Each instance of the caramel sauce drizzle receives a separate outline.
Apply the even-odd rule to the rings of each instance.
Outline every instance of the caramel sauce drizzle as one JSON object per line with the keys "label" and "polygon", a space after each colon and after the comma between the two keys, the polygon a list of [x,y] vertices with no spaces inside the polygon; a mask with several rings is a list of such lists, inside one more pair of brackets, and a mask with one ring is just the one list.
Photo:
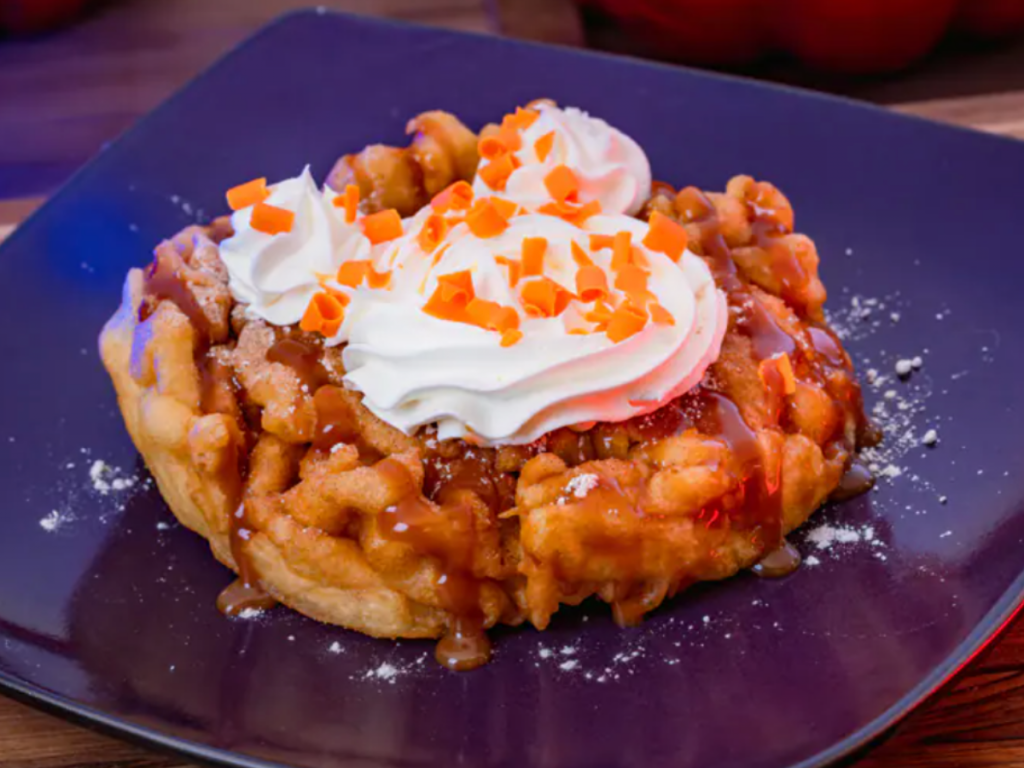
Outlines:
{"label": "caramel sauce drizzle", "polygon": [[[427,455],[422,496],[407,468],[389,457],[375,464],[385,481],[397,490],[398,501],[377,515],[377,528],[383,537],[406,544],[439,562],[438,594],[442,605],[455,619],[438,645],[436,657],[451,669],[473,669],[491,657],[481,600],[482,579],[473,574],[477,544],[475,513],[465,494],[474,493],[496,514],[515,506],[515,475],[496,471],[491,453],[465,446],[456,456]],[[721,393],[701,386],[651,414],[631,421],[646,440],[658,440],[693,428],[728,445],[742,478],[740,486],[700,513],[706,525],[729,525],[749,532],[768,554],[759,566],[761,575],[780,575],[799,563],[782,538],[781,460],[767,461],[755,431],[746,423],[737,404]],[[863,414],[861,393],[842,347],[829,329],[812,325],[804,342],[790,337],[739,274],[710,199],[698,192],[690,200],[689,222],[699,226],[701,250],[718,286],[726,293],[735,330],[749,339],[757,362],[785,353],[800,374],[827,383],[846,411],[858,414],[858,445],[867,445],[879,437]],[[201,375],[203,412],[231,411],[224,387],[235,386],[229,367],[209,358],[210,322],[183,278],[181,256],[170,246],[158,248],[152,267],[146,272],[140,318],[145,321],[160,300],[170,300],[187,316],[196,332],[195,352]],[[319,420],[312,448],[324,452],[343,442],[361,444],[357,418],[322,363],[322,346],[288,336],[278,339],[266,355],[268,361],[290,366],[313,399]],[[254,530],[246,516],[244,456],[224,482],[236,511],[231,517],[231,544],[240,577],[218,597],[218,606],[227,614],[274,604],[259,587],[259,577],[243,545]],[[784,300],[805,315],[809,274],[780,239],[787,233],[770,211],[748,203],[756,245],[767,252]],[[613,607],[617,620],[630,624],[682,584],[646,587],[625,581],[614,588]],[[642,495],[603,477],[599,488],[582,502],[585,514],[588,502],[619,513],[644,516]],[[543,445],[573,466],[598,458],[593,435],[559,429]],[[834,497],[866,491],[874,481],[861,465],[853,465]],[[622,542],[596,543],[595,555],[624,556]],[[782,402],[781,383],[768,379],[769,395]]]}
{"label": "caramel sauce drizzle", "polygon": [[[193,354],[199,375],[200,393],[200,410],[204,413],[223,413],[234,417],[242,434],[249,438],[249,431],[233,397],[228,396],[237,393],[238,386],[230,366],[208,354],[211,343],[211,323],[187,283],[183,274],[184,260],[172,242],[165,242],[156,248],[153,262],[144,274],[139,317],[140,322],[147,320],[161,301],[170,301],[187,317],[194,331]],[[234,560],[239,570],[239,577],[218,595],[217,606],[224,614],[235,615],[247,608],[262,609],[274,606],[275,600],[260,589],[258,575],[242,545],[254,529],[246,518],[244,501],[247,471],[248,445],[239,447],[235,462],[227,462],[221,472],[220,485],[226,491],[228,508],[234,510],[230,515],[229,539]]]}
{"label": "caramel sauce drizzle", "polygon": [[156,248],[153,262],[143,275],[143,295],[144,299],[139,308],[139,318],[141,322],[149,318],[160,301],[168,300],[175,304],[188,319],[195,331],[197,352],[197,356],[206,354],[210,343],[210,323],[197,299],[187,285],[182,272],[183,262],[172,244],[165,242]]}
{"label": "caramel sauce drizzle", "polygon": [[378,514],[377,523],[380,534],[391,540],[408,544],[419,553],[434,557],[441,563],[442,573],[437,583],[439,597],[444,608],[456,617],[456,621],[439,643],[435,655],[440,664],[456,670],[468,670],[485,664],[490,658],[490,643],[484,631],[484,615],[481,605],[481,580],[473,575],[474,556],[477,548],[474,512],[467,502],[458,498],[456,489],[447,492],[445,501],[436,508],[424,500],[407,468],[395,459],[387,458],[377,464],[377,470],[391,487],[397,490],[399,501]]}
{"label": "caramel sauce drizzle", "polygon": [[314,394],[323,385],[329,383],[331,377],[321,362],[323,351],[321,347],[295,338],[286,337],[277,341],[269,350],[266,355],[268,362],[284,364],[293,370],[302,384],[310,394]]}

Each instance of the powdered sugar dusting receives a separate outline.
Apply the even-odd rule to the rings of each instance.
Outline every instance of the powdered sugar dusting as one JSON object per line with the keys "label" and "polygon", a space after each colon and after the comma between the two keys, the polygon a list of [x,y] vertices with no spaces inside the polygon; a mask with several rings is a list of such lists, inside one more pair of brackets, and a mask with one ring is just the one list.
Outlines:
{"label": "powdered sugar dusting", "polygon": [[58,531],[67,524],[75,520],[74,514],[68,511],[63,511],[54,509],[47,515],[39,520],[39,524],[42,529],[48,533],[53,533]]}

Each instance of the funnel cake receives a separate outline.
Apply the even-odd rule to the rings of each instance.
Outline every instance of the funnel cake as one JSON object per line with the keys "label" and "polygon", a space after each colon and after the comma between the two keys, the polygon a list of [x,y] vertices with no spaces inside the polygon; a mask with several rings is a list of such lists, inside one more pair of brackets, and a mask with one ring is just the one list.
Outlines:
{"label": "funnel cake", "polygon": [[[342,158],[328,177],[327,199],[292,206],[315,234],[327,215],[328,256],[342,260],[335,283],[313,268],[322,255],[305,244],[289,260],[309,259],[314,282],[293,281],[293,294],[267,294],[249,241],[278,244],[289,230],[285,181],[272,198],[259,180],[228,194],[236,215],[186,230],[157,246],[152,266],[127,274],[120,308],[103,330],[99,346],[129,432],[180,523],[208,539],[214,556],[241,577],[218,600],[226,612],[279,602],[318,620],[385,638],[441,638],[437,658],[453,668],[472,668],[488,658],[485,630],[499,623],[545,628],[559,607],[595,596],[611,605],[617,623],[631,624],[694,581],[722,579],[762,562],[762,572],[796,564],[783,539],[842,485],[861,445],[873,439],[849,357],[825,321],[817,252],[811,239],[795,233],[792,206],[774,186],[739,175],[720,194],[650,182],[630,144],[609,149],[626,168],[540,170],[514,157],[541,113],[558,125],[532,140],[530,160],[542,163],[575,115],[535,104],[476,135],[445,112],[426,113],[411,121],[409,148],[372,147]],[[374,362],[374,318],[399,300],[383,294],[418,269],[402,255],[436,266],[461,248],[490,248],[521,226],[543,231],[551,255],[564,228],[587,226],[586,236],[570,231],[577,291],[553,284],[550,307],[538,287],[530,294],[511,275],[499,288],[524,302],[513,318],[499,300],[481,299],[487,265],[467,270],[469,298],[457,291],[458,271],[424,279],[418,288],[425,329],[494,335],[486,355],[512,355],[558,315],[579,319],[557,343],[583,339],[602,354],[697,318],[682,344],[697,343],[703,300],[712,324],[720,307],[720,333],[707,332],[682,385],[677,376],[658,391],[659,377],[689,346],[651,367],[648,401],[613,387],[564,399],[514,420],[521,401],[512,389],[487,413],[450,407],[448,386],[418,387],[415,397],[390,401],[379,393],[395,383],[357,375]],[[710,277],[685,306],[659,288],[658,269],[684,265]],[[408,362],[409,377],[442,375],[446,357],[439,353],[434,367]],[[293,297],[306,308],[290,323],[276,316]],[[613,234],[600,233],[600,212],[616,207]],[[517,278],[535,259],[525,241]],[[436,418],[421,411],[433,396],[443,403]],[[572,414],[611,413],[616,418],[565,420]],[[646,348],[633,346],[626,361],[642,360]],[[591,309],[558,308],[588,298]],[[548,285],[536,270],[531,285]]]}

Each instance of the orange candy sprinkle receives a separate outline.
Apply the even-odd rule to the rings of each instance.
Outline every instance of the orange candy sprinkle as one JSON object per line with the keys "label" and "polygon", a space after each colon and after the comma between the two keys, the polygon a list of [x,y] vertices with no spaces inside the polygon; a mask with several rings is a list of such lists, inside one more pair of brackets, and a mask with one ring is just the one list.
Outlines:
{"label": "orange candy sprinkle", "polygon": [[492,160],[508,153],[508,148],[502,140],[497,136],[487,136],[479,140],[478,145],[478,153],[482,159]]}
{"label": "orange candy sprinkle", "polygon": [[605,248],[612,248],[614,239],[612,235],[596,234],[591,234],[589,237],[590,250],[595,251]]}
{"label": "orange candy sprinkle", "polygon": [[294,224],[295,213],[291,211],[264,203],[260,201],[254,205],[249,225],[254,229],[272,235],[290,232]]}
{"label": "orange candy sprinkle", "polygon": [[518,166],[518,160],[510,153],[505,153],[496,157],[478,170],[478,176],[492,189],[496,191],[504,191],[508,178]]}
{"label": "orange candy sprinkle", "polygon": [[602,301],[598,300],[595,305],[594,309],[584,315],[584,319],[597,325],[599,330],[603,330],[611,319],[613,314],[612,309]]}
{"label": "orange candy sprinkle", "polygon": [[465,181],[457,181],[450,185],[435,196],[431,202],[432,208],[439,213],[445,213],[451,210],[469,210],[474,197],[472,187]]}
{"label": "orange candy sprinkle", "polygon": [[508,282],[510,287],[514,289],[522,275],[522,264],[517,260],[501,256],[497,256],[495,259],[497,263],[507,267],[508,271]]}
{"label": "orange candy sprinkle", "polygon": [[614,271],[620,271],[627,265],[631,263],[632,252],[631,237],[631,233],[627,231],[620,231],[613,236],[612,245],[613,254],[612,258],[611,267]]}
{"label": "orange candy sprinkle", "polygon": [[540,213],[556,216],[578,227],[582,227],[588,218],[601,212],[600,201],[594,200],[582,205],[575,205],[569,202],[562,202],[554,201],[543,205],[538,209]]}
{"label": "orange candy sprinkle", "polygon": [[511,329],[506,331],[502,335],[500,345],[503,347],[507,347],[512,346],[523,338],[523,332],[517,329]]}
{"label": "orange candy sprinkle", "polygon": [[523,286],[520,295],[523,306],[528,315],[535,317],[555,317],[565,310],[573,296],[556,282],[546,277],[532,280]]}
{"label": "orange candy sprinkle", "polygon": [[536,110],[529,109],[521,107],[517,107],[514,114],[506,115],[503,119],[502,125],[514,128],[518,130],[525,130],[531,126],[540,116]]}
{"label": "orange candy sprinkle", "polygon": [[577,202],[579,187],[578,179],[574,171],[564,164],[560,164],[550,171],[544,178],[544,184],[549,193],[556,202]]}
{"label": "orange candy sprinkle", "polygon": [[508,228],[508,217],[504,215],[494,201],[489,198],[484,198],[476,202],[467,216],[466,222],[470,230],[475,236],[485,239],[499,235]]}
{"label": "orange candy sprinkle", "polygon": [[539,162],[544,162],[552,149],[555,137],[555,132],[551,131],[537,139],[534,144],[534,148],[538,158]]}
{"label": "orange candy sprinkle", "polygon": [[534,276],[539,276],[543,274],[544,260],[548,244],[546,238],[540,237],[528,237],[523,239],[521,252],[522,274],[523,277]]}
{"label": "orange candy sprinkle", "polygon": [[466,310],[467,306],[475,297],[471,274],[469,270],[462,271],[439,276],[436,289],[430,298],[423,307],[424,312],[440,319],[461,322],[470,322]]}
{"label": "orange candy sprinkle", "polygon": [[649,222],[649,230],[642,242],[650,250],[663,253],[674,261],[678,261],[687,245],[688,239],[686,231],[681,225],[655,210],[651,215]]}
{"label": "orange candy sprinkle", "polygon": [[660,304],[655,302],[649,306],[650,315],[653,322],[659,325],[675,326],[675,322],[672,314]]}
{"label": "orange candy sprinkle", "polygon": [[341,263],[336,279],[339,284],[349,287],[357,287],[363,283],[366,279],[369,268],[369,262],[366,260],[352,260]]}
{"label": "orange candy sprinkle", "polygon": [[580,245],[573,240],[571,243],[571,253],[574,260],[578,267],[584,267],[593,266],[593,262]]}
{"label": "orange candy sprinkle", "polygon": [[612,342],[617,343],[626,339],[641,331],[646,325],[648,318],[647,313],[628,302],[623,304],[614,311],[609,321],[605,333]]}
{"label": "orange candy sprinkle", "polygon": [[366,216],[362,221],[362,228],[364,233],[373,245],[399,238],[403,234],[401,217],[395,209],[388,209]]}
{"label": "orange candy sprinkle", "polygon": [[[347,297],[336,292],[317,293],[312,298],[300,322],[300,329],[306,332],[318,332],[328,337],[336,335],[344,318],[344,307],[347,302]],[[343,301],[338,297],[345,297]]]}
{"label": "orange candy sprinkle", "polygon": [[379,273],[374,270],[371,261],[365,260],[352,260],[342,263],[336,277],[338,283],[345,286],[355,288],[366,282],[370,288],[378,289],[387,287],[390,282],[391,273],[387,270]]}
{"label": "orange candy sprinkle", "polygon": [[443,216],[435,213],[428,216],[420,232],[417,236],[417,241],[421,249],[427,253],[432,253],[443,240],[448,230],[448,224]]}
{"label": "orange candy sprinkle", "polygon": [[335,198],[333,202],[334,206],[344,208],[345,212],[345,223],[350,224],[355,222],[357,216],[360,197],[359,187],[354,184],[347,184],[343,193]]}
{"label": "orange candy sprinkle", "polygon": [[617,273],[614,284],[616,288],[630,295],[638,295],[646,293],[647,289],[649,274],[644,270],[632,264],[625,264]]}
{"label": "orange candy sprinkle", "polygon": [[576,274],[576,292],[581,302],[588,303],[592,301],[605,299],[608,294],[607,276],[603,270],[594,265],[580,267]]}
{"label": "orange candy sprinkle", "polygon": [[510,219],[518,213],[520,207],[515,203],[502,197],[493,196],[489,198],[491,203],[502,216],[506,219]]}
{"label": "orange candy sprinkle", "polygon": [[519,315],[513,308],[503,306],[495,302],[474,297],[466,306],[466,313],[471,323],[487,330],[493,330],[503,333],[508,330],[517,329],[519,325]]}
{"label": "orange candy sprinkle", "polygon": [[263,202],[271,194],[266,184],[266,178],[262,177],[236,186],[227,191],[226,197],[229,208],[235,211]]}

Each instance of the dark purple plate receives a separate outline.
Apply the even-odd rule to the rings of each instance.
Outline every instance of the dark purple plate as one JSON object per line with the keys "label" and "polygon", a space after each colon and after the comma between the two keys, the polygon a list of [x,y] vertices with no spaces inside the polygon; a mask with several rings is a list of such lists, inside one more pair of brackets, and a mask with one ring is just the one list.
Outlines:
{"label": "dark purple plate", "polygon": [[[192,755],[235,765],[418,766],[810,768],[850,753],[896,721],[970,658],[1014,612],[1024,586],[1024,430],[1024,367],[1016,357],[1024,223],[1019,211],[1024,145],[939,126],[829,98],[614,58],[310,11],[285,17],[246,43],[107,149],[8,240],[0,255],[0,480],[4,505],[0,544],[0,683],[41,702]],[[122,277],[160,238],[223,210],[223,189],[255,175],[289,177],[309,162],[321,177],[337,156],[372,142],[402,142],[405,119],[430,107],[451,110],[474,127],[540,95],[587,108],[632,134],[648,151],[658,178],[719,189],[733,173],[745,172],[777,182],[795,202],[799,227],[818,241],[834,321],[848,340],[888,438],[874,461],[884,478],[876,492],[818,514],[797,541],[810,564],[782,582],[743,577],[687,592],[635,630],[619,630],[599,604],[563,611],[545,634],[526,629],[498,633],[495,662],[475,673],[450,673],[433,664],[431,643],[377,641],[313,622],[281,609],[252,620],[225,620],[213,604],[229,577],[198,537],[176,526],[132,449],[95,350],[96,333],[117,304]],[[919,356],[921,366],[901,381],[894,367]],[[921,446],[931,428],[939,443]]]}

